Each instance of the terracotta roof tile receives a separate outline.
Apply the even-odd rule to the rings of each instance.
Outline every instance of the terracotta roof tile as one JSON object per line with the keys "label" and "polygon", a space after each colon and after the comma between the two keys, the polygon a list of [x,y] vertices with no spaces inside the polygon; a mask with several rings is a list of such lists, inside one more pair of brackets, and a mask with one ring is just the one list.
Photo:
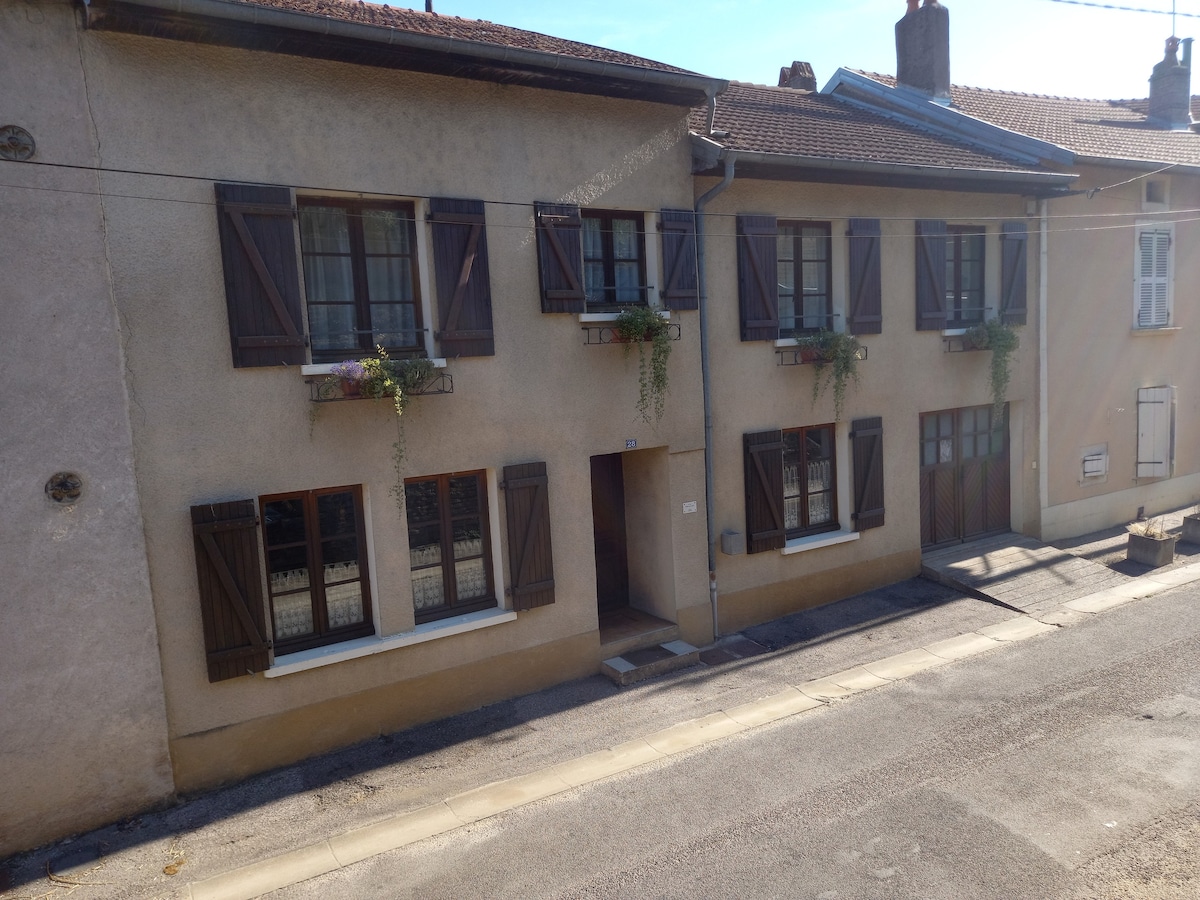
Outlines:
{"label": "terracotta roof tile", "polygon": [[[851,104],[834,96],[787,88],[771,87],[733,82],[717,99],[714,129],[729,132],[729,137],[717,139],[724,147],[737,150],[872,163],[966,168],[1002,171],[1028,171],[1004,158],[984,153],[967,145]],[[696,133],[707,133],[707,109],[697,108],[692,111],[691,127]]]}
{"label": "terracotta roof tile", "polygon": [[[1189,131],[1170,131],[1147,121],[1148,99],[1103,100],[1071,98],[958,86],[951,86],[952,107],[974,118],[1063,147],[1082,156],[1118,159],[1129,159],[1200,166],[1200,135]],[[862,72],[865,76],[889,86],[895,86],[894,76]],[[1193,98],[1193,110],[1200,110],[1200,98]]]}
{"label": "terracotta roof tile", "polygon": [[412,33],[532,51],[672,73],[693,74],[687,70],[617,51],[479,20],[349,0],[233,0],[248,6],[262,6]]}

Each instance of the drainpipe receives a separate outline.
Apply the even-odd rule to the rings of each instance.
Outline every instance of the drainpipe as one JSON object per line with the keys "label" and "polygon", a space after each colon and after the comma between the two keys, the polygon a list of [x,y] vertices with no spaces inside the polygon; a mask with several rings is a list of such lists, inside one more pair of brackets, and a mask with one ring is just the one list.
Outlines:
{"label": "drainpipe", "polygon": [[696,222],[700,336],[704,422],[704,445],[707,543],[708,547],[709,589],[714,641],[719,637],[718,594],[715,561],[716,555],[714,525],[713,431],[707,311],[706,264],[704,221],[704,209],[712,199],[729,187],[734,178],[736,152],[726,151],[723,155],[725,167],[723,180],[695,201]]}
{"label": "drainpipe", "polygon": [[1048,506],[1049,443],[1048,438],[1049,411],[1048,406],[1048,337],[1047,333],[1048,311],[1048,200],[1042,198],[1039,202],[1039,289],[1038,318],[1039,340],[1038,345],[1039,395],[1039,472],[1038,479],[1040,536],[1045,536],[1045,517]]}

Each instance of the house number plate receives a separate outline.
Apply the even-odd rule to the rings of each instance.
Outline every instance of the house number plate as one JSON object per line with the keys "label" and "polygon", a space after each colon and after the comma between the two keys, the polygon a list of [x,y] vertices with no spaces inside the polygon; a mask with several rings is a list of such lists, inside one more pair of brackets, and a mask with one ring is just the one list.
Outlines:
{"label": "house number plate", "polygon": [[626,439],[625,444],[625,448],[628,450],[637,449],[637,439]]}

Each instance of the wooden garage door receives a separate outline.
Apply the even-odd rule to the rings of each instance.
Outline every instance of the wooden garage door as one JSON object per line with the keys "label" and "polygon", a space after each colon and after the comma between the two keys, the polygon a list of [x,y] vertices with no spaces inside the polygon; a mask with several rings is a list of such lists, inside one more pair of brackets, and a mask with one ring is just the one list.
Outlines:
{"label": "wooden garage door", "polygon": [[991,406],[925,413],[920,418],[921,450],[920,494],[922,549],[931,549],[1010,530],[1010,500],[1008,435],[1006,425],[993,429]]}

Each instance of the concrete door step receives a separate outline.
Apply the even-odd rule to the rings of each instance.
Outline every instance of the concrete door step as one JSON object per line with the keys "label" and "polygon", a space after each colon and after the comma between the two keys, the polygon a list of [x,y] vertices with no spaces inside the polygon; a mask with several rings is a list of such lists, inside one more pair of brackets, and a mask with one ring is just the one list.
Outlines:
{"label": "concrete door step", "polygon": [[681,640],[677,640],[629,651],[622,655],[603,660],[602,672],[620,686],[629,685],[668,672],[695,665],[699,662],[699,649]]}

